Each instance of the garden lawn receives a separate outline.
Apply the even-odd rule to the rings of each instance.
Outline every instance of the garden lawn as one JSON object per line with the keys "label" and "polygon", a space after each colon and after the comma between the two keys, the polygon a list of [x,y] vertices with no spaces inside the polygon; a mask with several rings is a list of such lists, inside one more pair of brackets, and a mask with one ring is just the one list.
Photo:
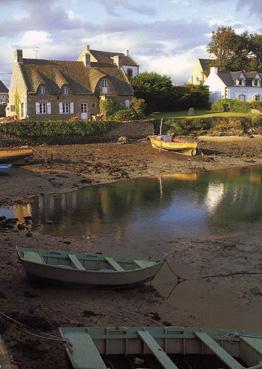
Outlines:
{"label": "garden lawn", "polygon": [[163,118],[166,119],[170,118],[185,119],[198,118],[225,117],[246,117],[250,115],[250,113],[230,112],[218,112],[216,113],[209,110],[196,110],[194,115],[189,116],[187,115],[187,111],[165,112],[156,112],[151,114],[151,117],[157,119]]}

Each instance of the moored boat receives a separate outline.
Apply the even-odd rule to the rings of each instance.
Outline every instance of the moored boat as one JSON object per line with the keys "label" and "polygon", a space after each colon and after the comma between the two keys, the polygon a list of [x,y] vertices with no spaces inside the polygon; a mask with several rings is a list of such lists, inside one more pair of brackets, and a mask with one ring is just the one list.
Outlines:
{"label": "moored boat", "polygon": [[60,328],[60,333],[66,344],[66,352],[72,369],[88,369],[92,368],[101,369],[113,369],[150,368],[181,369],[189,368],[193,369],[206,368],[254,369],[262,369],[262,334],[258,333],[223,329],[208,329],[171,326],[166,327],[110,327],[104,328],[90,327],[64,327]]}
{"label": "moored boat", "polygon": [[30,147],[18,147],[10,148],[6,147],[8,148],[0,148],[0,159],[1,163],[14,162],[20,162],[33,156],[33,149]]}
{"label": "moored boat", "polygon": [[7,174],[11,168],[13,166],[10,164],[0,164],[0,174]]}
{"label": "moored boat", "polygon": [[73,284],[97,286],[118,287],[129,287],[144,283],[153,279],[160,269],[165,259],[155,259],[149,258],[145,259],[122,256],[108,256],[101,254],[78,253],[62,251],[39,250],[30,248],[17,247],[18,256],[25,270],[28,275],[52,281]]}
{"label": "moored boat", "polygon": [[191,156],[195,156],[197,152],[197,142],[189,142],[182,140],[177,139],[173,140],[172,141],[172,136],[166,135],[152,135],[154,136],[149,136],[152,147],[161,150],[173,151],[181,154]]}

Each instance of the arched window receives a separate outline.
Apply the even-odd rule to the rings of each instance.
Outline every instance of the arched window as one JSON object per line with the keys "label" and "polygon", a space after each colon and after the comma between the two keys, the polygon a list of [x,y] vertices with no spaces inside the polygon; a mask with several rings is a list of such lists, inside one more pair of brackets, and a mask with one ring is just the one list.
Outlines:
{"label": "arched window", "polygon": [[257,94],[256,96],[255,94],[255,101],[261,101],[261,95]]}
{"label": "arched window", "polygon": [[40,93],[41,95],[45,95],[45,86],[41,85],[40,88]]}
{"label": "arched window", "polygon": [[101,82],[101,86],[104,87],[108,87],[108,80],[105,78],[103,78]]}

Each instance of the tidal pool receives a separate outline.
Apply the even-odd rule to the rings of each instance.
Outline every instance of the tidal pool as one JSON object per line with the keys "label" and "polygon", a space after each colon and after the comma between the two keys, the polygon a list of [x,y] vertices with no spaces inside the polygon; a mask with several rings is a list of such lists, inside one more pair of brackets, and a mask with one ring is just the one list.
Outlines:
{"label": "tidal pool", "polygon": [[262,168],[253,167],[248,169],[238,169],[209,172],[202,174],[174,174],[149,178],[143,178],[121,181],[111,184],[91,186],[67,193],[41,196],[32,199],[28,204],[0,209],[0,215],[21,218],[32,214],[34,225],[38,224],[40,232],[64,237],[73,236],[94,237],[97,244],[104,243],[122,248],[128,247],[129,251],[133,249],[137,250],[154,248],[159,249],[162,242],[166,242],[180,238],[194,238],[232,231],[239,231],[254,224],[262,223]]}

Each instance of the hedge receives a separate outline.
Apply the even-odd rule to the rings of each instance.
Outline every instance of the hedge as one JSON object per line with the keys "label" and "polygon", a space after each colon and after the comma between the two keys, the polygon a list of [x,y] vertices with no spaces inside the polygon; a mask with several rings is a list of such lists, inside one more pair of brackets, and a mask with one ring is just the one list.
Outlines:
{"label": "hedge", "polygon": [[88,122],[80,121],[36,121],[19,121],[21,122],[9,123],[0,123],[0,134],[11,136],[14,136],[22,138],[32,138],[51,137],[86,136],[93,136],[102,134],[110,130],[115,127],[119,123],[112,121],[86,121]]}
{"label": "hedge", "polygon": [[262,128],[262,115],[247,116],[239,117],[212,117],[202,118],[178,119],[170,119],[165,122],[165,130],[170,134],[182,135],[195,134],[243,134],[248,133],[253,130],[260,129]]}
{"label": "hedge", "polygon": [[230,112],[228,111],[235,112],[240,112],[245,113],[251,111],[251,109],[254,109],[262,111],[262,101],[254,101],[246,102],[238,100],[228,99],[221,99],[219,100],[218,100],[212,104],[211,109],[214,112]]}

